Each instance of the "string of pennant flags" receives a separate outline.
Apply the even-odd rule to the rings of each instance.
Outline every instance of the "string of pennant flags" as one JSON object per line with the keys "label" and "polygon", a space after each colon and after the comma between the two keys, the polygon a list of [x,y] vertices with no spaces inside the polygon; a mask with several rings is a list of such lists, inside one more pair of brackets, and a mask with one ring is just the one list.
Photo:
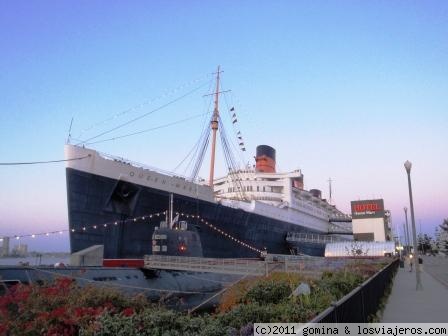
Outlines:
{"label": "string of pennant flags", "polygon": [[238,144],[241,151],[246,151],[245,145],[244,142],[241,131],[240,131],[238,126],[237,123],[237,116],[235,112],[235,108],[233,106],[231,109],[230,107],[230,112],[234,112],[233,113],[231,117],[232,119],[232,123],[236,131],[236,133],[238,140]]}
{"label": "string of pennant flags", "polygon": [[[105,229],[109,227],[117,226],[121,223],[130,223],[134,222],[150,220],[155,217],[163,216],[167,214],[167,211],[152,214],[140,216],[133,218],[124,220],[116,221],[88,226],[82,226],[81,228],[75,229],[74,228],[61,230],[19,235],[7,236],[0,237],[0,243],[6,238],[19,240],[25,238],[35,238],[40,236],[61,235],[65,232],[80,233],[86,232],[89,229],[94,229],[94,230],[102,228]],[[195,218],[208,227],[217,233],[228,239],[229,239],[238,244],[253,251],[260,253],[263,251],[248,244],[226,232],[222,230],[206,220],[202,218],[198,215],[194,215],[180,212],[175,212],[177,218]]]}

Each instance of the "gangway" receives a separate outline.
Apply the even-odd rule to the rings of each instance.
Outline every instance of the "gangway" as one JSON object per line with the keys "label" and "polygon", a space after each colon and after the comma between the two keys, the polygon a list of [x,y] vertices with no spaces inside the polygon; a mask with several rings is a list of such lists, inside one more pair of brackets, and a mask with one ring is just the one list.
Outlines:
{"label": "gangway", "polygon": [[345,241],[350,240],[345,238],[337,236],[324,235],[320,234],[306,233],[288,232],[287,235],[286,240],[288,243],[295,242],[304,242],[309,243],[320,244],[324,245],[328,243],[331,243]]}

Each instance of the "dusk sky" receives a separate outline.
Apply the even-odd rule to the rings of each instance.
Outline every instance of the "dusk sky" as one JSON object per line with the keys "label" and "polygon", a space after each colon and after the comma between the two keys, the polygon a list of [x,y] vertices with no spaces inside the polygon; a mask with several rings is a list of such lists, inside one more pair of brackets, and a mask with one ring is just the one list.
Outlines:
{"label": "dusk sky", "polygon": [[[210,79],[219,64],[223,70],[222,90],[232,90],[222,98],[222,115],[228,119],[228,108],[234,105],[247,150],[243,159],[252,164],[256,145],[266,144],[276,148],[278,168],[283,171],[302,169],[306,189],[319,188],[328,198],[328,178],[333,179],[333,201],[339,209],[349,213],[351,200],[381,198],[392,214],[393,226],[402,228],[404,217],[403,207],[409,205],[406,173],[403,164],[407,159],[413,163],[412,177],[417,228],[430,235],[448,214],[448,1],[80,1],[30,1],[2,0],[0,7],[0,162],[34,161],[63,159],[63,150],[72,117],[72,137],[87,139],[168,103],[193,90],[189,96],[97,140],[157,127],[189,118],[186,122],[123,139],[90,145],[94,149],[167,170],[172,171],[188,153],[199,138],[209,106]],[[64,163],[27,166],[0,166],[0,236],[28,234],[68,228]],[[24,240],[30,248],[45,251],[69,251],[67,233],[60,236]],[[218,151],[217,176],[226,171],[224,159]],[[207,178],[208,153],[200,176]],[[225,127],[230,138],[234,134],[231,123]]]}

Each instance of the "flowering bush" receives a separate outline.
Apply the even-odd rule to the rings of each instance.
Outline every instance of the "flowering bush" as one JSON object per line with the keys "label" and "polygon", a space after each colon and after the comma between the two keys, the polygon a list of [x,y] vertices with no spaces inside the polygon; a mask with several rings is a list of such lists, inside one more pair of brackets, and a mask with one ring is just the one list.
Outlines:
{"label": "flowering bush", "polygon": [[80,330],[94,331],[100,327],[96,319],[104,313],[113,314],[123,314],[123,316],[131,316],[136,310],[140,310],[149,305],[144,297],[129,298],[116,291],[109,289],[90,287],[78,288],[70,278],[59,278],[54,282],[45,286],[20,284],[11,288],[4,296],[0,297],[0,335],[77,335]]}
{"label": "flowering bush", "polygon": [[[0,335],[55,335],[80,335],[84,336],[117,335],[129,336],[148,335],[203,335],[223,336],[228,335],[242,336],[253,334],[253,322],[307,322],[335,301],[355,288],[367,277],[378,271],[381,265],[362,265],[358,263],[339,271],[325,272],[320,279],[308,279],[296,274],[274,273],[267,277],[246,279],[226,292],[216,313],[192,316],[151,304],[142,296],[128,297],[115,290],[90,286],[80,288],[69,278],[59,278],[52,283],[41,286],[37,285],[17,285],[0,298]],[[311,291],[309,295],[295,297],[291,296],[292,292],[303,280],[310,285]]]}

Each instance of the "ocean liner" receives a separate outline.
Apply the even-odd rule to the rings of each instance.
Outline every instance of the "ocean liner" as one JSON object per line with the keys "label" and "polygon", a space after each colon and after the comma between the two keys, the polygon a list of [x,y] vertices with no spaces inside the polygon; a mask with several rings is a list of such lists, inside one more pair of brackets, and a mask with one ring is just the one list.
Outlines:
{"label": "ocean liner", "polygon": [[349,217],[321,197],[321,191],[314,189],[308,191],[304,189],[304,177],[300,170],[284,173],[276,172],[276,152],[271,146],[263,145],[257,147],[254,165],[243,169],[232,166],[226,176],[214,179],[216,135],[221,124],[219,113],[219,80],[220,72],[218,67],[213,112],[210,120],[211,146],[210,177],[208,181],[192,180],[98,152],[80,145],[65,144],[68,211],[71,253],[97,245],[104,245],[104,259],[140,259],[149,254],[158,254],[196,256],[219,258],[252,258],[264,253],[287,254],[292,252],[313,255],[323,255],[324,246],[317,244],[292,244],[288,237],[308,233],[327,235],[332,233],[332,226],[337,225],[339,233],[350,230]]}

